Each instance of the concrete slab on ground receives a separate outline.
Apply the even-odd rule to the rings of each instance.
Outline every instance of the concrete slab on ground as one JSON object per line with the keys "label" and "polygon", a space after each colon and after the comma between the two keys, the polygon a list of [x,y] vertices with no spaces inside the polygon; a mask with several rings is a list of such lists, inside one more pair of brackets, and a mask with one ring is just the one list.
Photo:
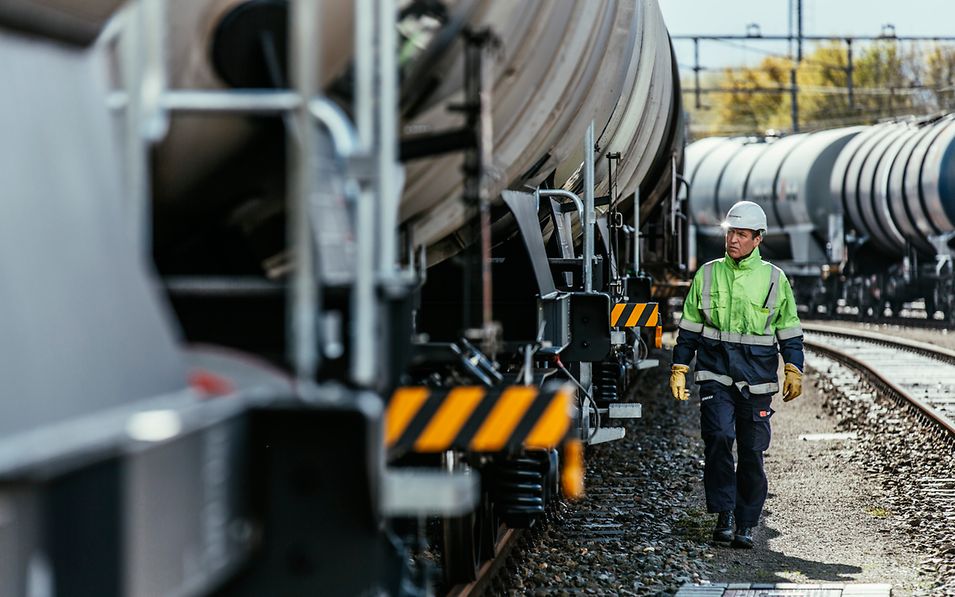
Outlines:
{"label": "concrete slab on ground", "polygon": [[[919,574],[919,552],[906,538],[900,521],[891,511],[888,490],[859,463],[857,438],[834,439],[839,432],[834,417],[823,408],[825,397],[817,386],[811,354],[807,361],[810,370],[804,385],[804,396],[787,403],[774,399],[772,442],[765,456],[769,495],[760,524],[754,534],[755,550],[715,549],[709,562],[714,571],[704,581],[816,584],[853,583],[886,583],[892,585],[896,597],[910,595],[923,589],[923,579]],[[704,508],[702,483],[697,481],[700,507]]]}
{"label": "concrete slab on ground", "polygon": [[676,597],[891,597],[892,586],[888,584],[846,584],[836,583],[814,584],[780,583],[775,584],[761,583],[713,583],[711,584],[686,584],[676,593]]}

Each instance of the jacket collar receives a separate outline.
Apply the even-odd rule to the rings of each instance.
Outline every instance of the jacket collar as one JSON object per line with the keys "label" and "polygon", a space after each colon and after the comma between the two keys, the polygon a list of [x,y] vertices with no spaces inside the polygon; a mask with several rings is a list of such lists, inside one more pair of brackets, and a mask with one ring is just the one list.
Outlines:
{"label": "jacket collar", "polygon": [[738,263],[726,253],[724,257],[724,263],[734,270],[748,270],[752,269],[762,262],[759,250],[757,246],[751,254],[742,259]]}

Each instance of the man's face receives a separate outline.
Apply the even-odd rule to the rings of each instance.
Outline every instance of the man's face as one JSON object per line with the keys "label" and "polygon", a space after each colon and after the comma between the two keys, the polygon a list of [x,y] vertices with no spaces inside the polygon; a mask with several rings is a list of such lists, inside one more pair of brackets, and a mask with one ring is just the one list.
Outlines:
{"label": "man's face", "polygon": [[761,242],[761,236],[754,230],[745,229],[729,228],[726,233],[726,253],[736,261],[750,254]]}

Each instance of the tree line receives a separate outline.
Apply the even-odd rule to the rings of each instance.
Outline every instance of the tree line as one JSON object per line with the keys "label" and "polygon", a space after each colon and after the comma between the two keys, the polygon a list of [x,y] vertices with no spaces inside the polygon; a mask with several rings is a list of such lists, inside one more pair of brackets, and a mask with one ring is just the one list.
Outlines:
{"label": "tree line", "polygon": [[[899,41],[884,40],[853,49],[851,70],[849,48],[844,42],[825,43],[816,47],[797,65],[787,56],[768,55],[755,67],[726,68],[705,78],[703,85],[710,90],[704,97],[703,109],[697,109],[690,97],[685,97],[692,135],[696,138],[712,135],[760,134],[772,129],[792,131],[792,72],[795,65],[799,130],[810,130],[871,123],[887,118],[913,114],[919,115],[955,109],[955,46],[942,44],[905,46]],[[683,80],[684,94],[694,94],[694,82]]]}

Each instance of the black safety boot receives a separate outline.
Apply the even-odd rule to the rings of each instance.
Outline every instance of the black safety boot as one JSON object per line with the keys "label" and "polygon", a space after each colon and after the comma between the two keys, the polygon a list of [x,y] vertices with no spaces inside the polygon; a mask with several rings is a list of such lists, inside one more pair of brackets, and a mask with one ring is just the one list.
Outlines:
{"label": "black safety boot", "polygon": [[735,517],[732,511],[719,513],[715,527],[712,536],[714,542],[730,543],[733,539],[733,529],[735,522]]}
{"label": "black safety boot", "polygon": [[754,528],[750,527],[741,527],[736,529],[735,535],[732,541],[732,548],[752,549],[754,545],[753,538],[753,534]]}

